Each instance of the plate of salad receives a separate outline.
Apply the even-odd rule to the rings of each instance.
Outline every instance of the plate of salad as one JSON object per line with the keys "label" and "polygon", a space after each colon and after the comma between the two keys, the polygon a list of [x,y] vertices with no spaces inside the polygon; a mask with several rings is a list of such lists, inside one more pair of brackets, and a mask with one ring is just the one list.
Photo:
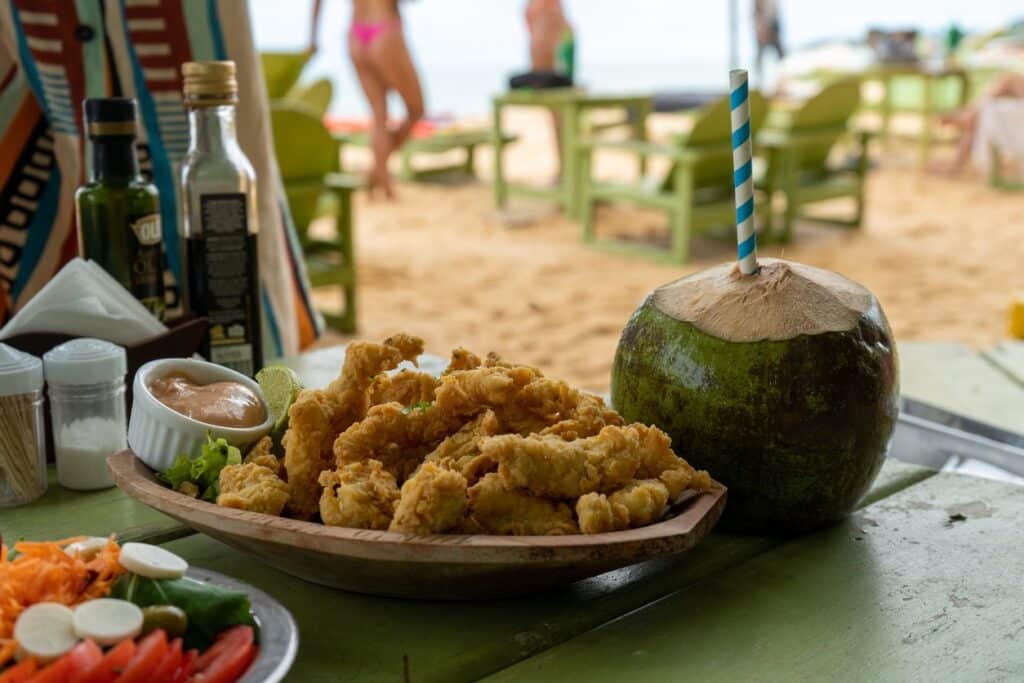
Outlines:
{"label": "plate of salad", "polygon": [[289,611],[261,590],[217,573],[190,566],[182,558],[161,547],[142,543],[118,544],[113,536],[107,538],[82,536],[54,541],[16,543],[11,550],[0,542],[0,683],[275,683],[283,679],[294,660],[298,645],[297,629]]}

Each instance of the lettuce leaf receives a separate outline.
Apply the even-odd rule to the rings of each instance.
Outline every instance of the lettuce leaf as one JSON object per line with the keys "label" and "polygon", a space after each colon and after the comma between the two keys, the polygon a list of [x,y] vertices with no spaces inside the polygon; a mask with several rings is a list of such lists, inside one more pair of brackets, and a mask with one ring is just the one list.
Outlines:
{"label": "lettuce leaf", "polygon": [[202,446],[200,457],[192,459],[189,454],[181,454],[167,470],[157,474],[157,478],[179,492],[185,482],[194,484],[201,499],[214,502],[219,494],[219,474],[226,465],[240,464],[242,460],[241,451],[222,438],[214,439],[207,433],[207,443]]}
{"label": "lettuce leaf", "polygon": [[129,573],[121,576],[112,587],[111,597],[123,599],[142,607],[157,605],[175,605],[187,614],[188,625],[184,638],[184,647],[204,650],[213,642],[218,634],[231,627],[242,624],[257,627],[248,597],[245,593],[228,590],[189,578],[157,580]]}

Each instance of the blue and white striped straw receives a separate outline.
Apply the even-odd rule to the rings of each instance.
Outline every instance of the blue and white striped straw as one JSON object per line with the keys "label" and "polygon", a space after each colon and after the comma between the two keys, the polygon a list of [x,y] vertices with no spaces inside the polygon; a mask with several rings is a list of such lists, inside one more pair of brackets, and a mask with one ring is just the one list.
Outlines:
{"label": "blue and white striped straw", "polygon": [[750,134],[750,116],[748,90],[748,75],[746,70],[730,70],[730,98],[735,200],[736,206],[737,250],[740,272],[745,275],[751,275],[758,271],[756,252],[756,236],[754,228],[754,198],[752,172],[752,156]]}

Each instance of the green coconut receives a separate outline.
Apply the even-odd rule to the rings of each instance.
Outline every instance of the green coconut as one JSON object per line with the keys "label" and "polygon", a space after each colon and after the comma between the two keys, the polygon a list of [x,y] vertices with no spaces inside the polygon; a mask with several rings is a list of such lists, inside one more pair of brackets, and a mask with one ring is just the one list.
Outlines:
{"label": "green coconut", "polygon": [[658,425],[672,437],[675,451],[728,487],[728,501],[722,523],[725,528],[750,532],[799,533],[845,518],[868,489],[881,467],[898,411],[898,360],[889,325],[876,298],[865,288],[833,272],[782,260],[762,259],[759,273],[743,277],[734,264],[725,264],[684,278],[655,290],[634,313],[619,342],[612,373],[611,401],[626,420]]}

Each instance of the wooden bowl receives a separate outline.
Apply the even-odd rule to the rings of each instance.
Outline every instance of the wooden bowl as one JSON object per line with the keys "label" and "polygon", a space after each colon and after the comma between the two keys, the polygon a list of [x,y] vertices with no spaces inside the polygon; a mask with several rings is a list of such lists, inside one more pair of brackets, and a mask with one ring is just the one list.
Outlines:
{"label": "wooden bowl", "polygon": [[644,561],[689,550],[706,537],[720,516],[726,500],[726,488],[715,481],[710,492],[693,492],[672,509],[673,516],[660,523],[625,531],[590,535],[534,536],[463,535],[419,535],[335,527],[223,507],[186,496],[160,485],[149,468],[128,449],[107,459],[115,483],[128,495],[194,529],[257,557],[286,573],[322,585],[376,595],[405,598],[466,600],[516,596],[555,587]]}

